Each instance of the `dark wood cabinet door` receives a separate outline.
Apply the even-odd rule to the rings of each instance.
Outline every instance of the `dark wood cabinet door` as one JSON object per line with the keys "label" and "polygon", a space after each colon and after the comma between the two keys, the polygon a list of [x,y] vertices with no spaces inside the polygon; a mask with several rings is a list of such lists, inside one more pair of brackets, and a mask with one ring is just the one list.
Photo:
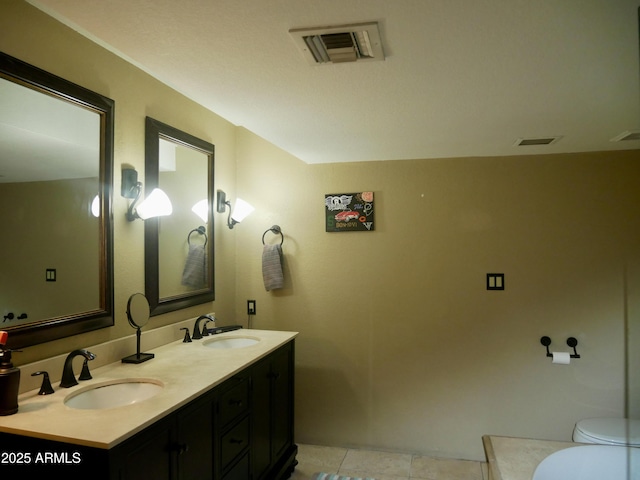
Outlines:
{"label": "dark wood cabinet door", "polygon": [[118,447],[122,460],[120,477],[125,480],[135,480],[143,478],[158,480],[170,480],[175,478],[175,465],[168,450],[173,440],[173,421],[166,419],[160,421],[124,443]]}
{"label": "dark wood cabinet door", "polygon": [[178,479],[183,480],[214,480],[214,468],[213,457],[214,453],[213,436],[213,401],[210,395],[205,395],[204,399],[197,401],[178,413],[176,454],[178,467]]}
{"label": "dark wood cabinet door", "polygon": [[256,364],[252,368],[252,452],[253,478],[257,480],[264,480],[271,474],[274,467],[293,445],[293,345],[289,343]]}
{"label": "dark wood cabinet door", "polygon": [[252,435],[251,439],[252,447],[252,455],[251,459],[253,467],[254,479],[262,479],[268,470],[271,463],[271,403],[270,394],[271,388],[270,383],[270,361],[267,359],[256,364],[252,370]]}
{"label": "dark wood cabinet door", "polygon": [[291,349],[283,349],[275,354],[272,360],[271,369],[272,415],[272,458],[279,458],[293,442],[293,407],[291,353]]}

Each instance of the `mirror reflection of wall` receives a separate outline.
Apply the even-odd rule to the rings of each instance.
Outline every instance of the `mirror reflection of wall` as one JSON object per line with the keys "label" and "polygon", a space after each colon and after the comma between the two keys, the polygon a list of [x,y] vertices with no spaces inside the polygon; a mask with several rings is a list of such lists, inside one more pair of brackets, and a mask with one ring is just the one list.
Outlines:
{"label": "mirror reflection of wall", "polygon": [[[3,232],[3,247],[0,251],[0,309],[16,314],[14,319],[3,319],[3,328],[100,309],[100,221],[91,211],[92,200],[100,193],[100,117],[98,113],[17,83],[0,78],[0,216]],[[26,313],[28,318],[17,318]]]}
{"label": "mirror reflection of wall", "polygon": [[90,211],[90,204],[98,189],[98,178],[0,184],[0,215],[3,225],[3,247],[0,251],[0,304],[17,314],[28,313],[27,320],[14,319],[3,322],[2,327],[6,327],[44,319],[95,310],[100,306],[99,290],[100,256],[98,241],[99,221]]}
{"label": "mirror reflection of wall", "polygon": [[[190,258],[195,262],[203,261],[202,268],[206,267],[206,249],[202,248],[211,235],[206,221],[193,211],[194,205],[208,198],[208,156],[201,152],[160,138],[159,185],[167,194],[171,200],[174,208],[173,215],[160,219],[159,230],[159,294],[161,298],[172,297],[207,287],[206,275],[200,276],[197,269],[189,271],[189,281],[183,281],[183,274],[189,254],[189,243],[196,248]],[[205,234],[189,233],[200,226],[205,226]],[[197,282],[202,277],[202,283]]]}

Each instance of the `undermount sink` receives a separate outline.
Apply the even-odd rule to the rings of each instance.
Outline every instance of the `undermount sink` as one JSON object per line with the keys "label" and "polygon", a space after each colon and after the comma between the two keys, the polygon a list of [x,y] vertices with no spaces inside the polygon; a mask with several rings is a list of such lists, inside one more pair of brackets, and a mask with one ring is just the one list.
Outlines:
{"label": "undermount sink", "polygon": [[208,348],[217,349],[230,349],[246,347],[257,344],[260,340],[258,338],[250,337],[242,336],[244,337],[235,336],[233,337],[224,337],[207,340],[202,344]]}
{"label": "undermount sink", "polygon": [[69,395],[64,401],[65,405],[72,408],[89,410],[94,409],[105,409],[134,404],[148,399],[160,393],[164,387],[163,383],[157,380],[149,379],[123,379],[94,385]]}

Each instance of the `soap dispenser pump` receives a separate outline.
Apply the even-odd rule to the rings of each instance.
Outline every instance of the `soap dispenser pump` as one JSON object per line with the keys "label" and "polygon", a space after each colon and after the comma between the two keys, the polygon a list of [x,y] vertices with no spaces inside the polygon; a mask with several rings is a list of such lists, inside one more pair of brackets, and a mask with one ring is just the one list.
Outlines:
{"label": "soap dispenser pump", "polygon": [[7,336],[6,332],[0,332],[0,416],[5,416],[15,414],[18,410],[18,399],[20,376],[20,370],[14,366],[11,360],[11,350],[7,349],[4,345]]}

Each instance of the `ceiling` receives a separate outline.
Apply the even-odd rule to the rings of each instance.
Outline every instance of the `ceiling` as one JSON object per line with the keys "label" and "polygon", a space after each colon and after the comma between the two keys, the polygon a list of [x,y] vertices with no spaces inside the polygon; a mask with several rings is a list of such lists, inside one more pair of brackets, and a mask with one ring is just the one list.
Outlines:
{"label": "ceiling", "polygon": [[[610,141],[628,131],[640,131],[640,80],[638,18],[639,0],[271,0],[29,0],[32,4],[109,49],[234,124],[242,126],[307,163],[488,156],[640,149],[640,140]],[[377,21],[386,58],[382,61],[309,65],[288,32],[295,28],[337,25]],[[551,145],[516,146],[518,138],[562,137]]]}

